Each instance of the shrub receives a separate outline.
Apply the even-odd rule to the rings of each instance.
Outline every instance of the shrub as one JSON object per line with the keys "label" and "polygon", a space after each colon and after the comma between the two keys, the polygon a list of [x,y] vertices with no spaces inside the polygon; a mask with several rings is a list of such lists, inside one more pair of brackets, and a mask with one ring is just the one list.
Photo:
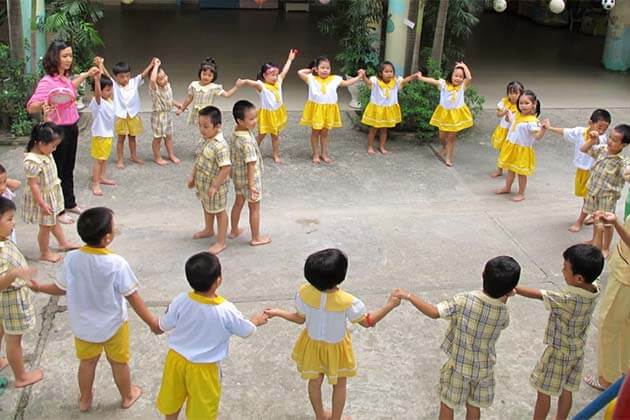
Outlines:
{"label": "shrub", "polygon": [[12,60],[10,53],[10,49],[8,45],[0,43],[0,114],[6,128],[10,128],[11,133],[18,136],[29,134],[32,123],[30,116],[26,112],[25,106],[33,91],[37,80],[37,75],[26,73],[26,62],[23,60]]}

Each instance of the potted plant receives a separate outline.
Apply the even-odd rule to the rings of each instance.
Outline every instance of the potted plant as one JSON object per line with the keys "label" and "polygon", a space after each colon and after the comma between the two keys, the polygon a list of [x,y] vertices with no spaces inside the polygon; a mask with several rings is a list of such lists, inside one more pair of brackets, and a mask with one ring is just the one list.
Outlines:
{"label": "potted plant", "polygon": [[[334,12],[319,22],[318,26],[322,34],[336,38],[339,42],[340,51],[335,57],[335,63],[339,66],[342,73],[347,76],[354,76],[360,68],[365,69],[368,75],[375,75],[379,62],[379,48],[380,38],[378,30],[383,16],[383,3],[379,0],[346,0],[339,2]],[[359,108],[359,85],[348,87],[352,98],[349,105],[354,108]]]}

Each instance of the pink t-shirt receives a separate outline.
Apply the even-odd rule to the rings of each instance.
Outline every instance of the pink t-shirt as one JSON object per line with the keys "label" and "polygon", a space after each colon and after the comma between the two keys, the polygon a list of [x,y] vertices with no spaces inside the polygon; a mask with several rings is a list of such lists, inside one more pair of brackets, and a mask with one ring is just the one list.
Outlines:
{"label": "pink t-shirt", "polygon": [[[57,88],[63,88],[70,89],[76,97],[77,91],[68,76],[63,78],[58,75],[53,76],[45,75],[39,82],[33,94],[27,103],[27,107],[34,102],[46,102],[51,91]],[[78,110],[75,103],[73,102],[65,105],[57,105],[57,110],[50,113],[50,117],[53,122],[58,125],[71,125],[75,123],[79,120]]]}

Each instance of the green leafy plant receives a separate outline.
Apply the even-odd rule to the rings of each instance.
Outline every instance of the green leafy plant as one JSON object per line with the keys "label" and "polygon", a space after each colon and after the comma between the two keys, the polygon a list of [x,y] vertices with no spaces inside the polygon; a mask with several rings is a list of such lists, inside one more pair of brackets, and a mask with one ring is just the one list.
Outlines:
{"label": "green leafy plant", "polygon": [[340,51],[335,57],[335,64],[339,66],[343,74],[356,75],[357,70],[362,68],[366,70],[369,75],[375,74],[379,63],[379,36],[376,29],[381,22],[383,15],[383,3],[379,0],[346,0],[340,2],[332,15],[327,16],[318,23],[318,28],[322,34],[338,39]]}
{"label": "green leafy plant", "polygon": [[10,49],[8,45],[0,43],[0,114],[3,128],[9,128],[14,135],[20,136],[28,133],[32,124],[30,117],[26,112],[25,106],[33,91],[37,80],[37,75],[31,74],[25,72],[26,64],[24,60],[11,60]]}
{"label": "green leafy plant", "polygon": [[37,24],[39,28],[45,32],[54,33],[57,38],[65,41],[71,45],[73,50],[75,69],[79,71],[84,71],[91,67],[95,54],[95,49],[103,45],[102,38],[94,26],[103,16],[102,8],[95,2],[90,0],[53,0],[47,4],[47,16]]}

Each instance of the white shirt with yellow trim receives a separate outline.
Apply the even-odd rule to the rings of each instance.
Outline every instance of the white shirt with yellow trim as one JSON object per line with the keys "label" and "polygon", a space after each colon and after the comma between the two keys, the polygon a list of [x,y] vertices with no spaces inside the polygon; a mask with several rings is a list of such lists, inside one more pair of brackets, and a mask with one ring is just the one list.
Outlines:
{"label": "white shirt with yellow trim", "polygon": [[[581,152],[581,146],[585,143],[589,128],[585,127],[577,127],[573,128],[565,128],[563,131],[563,138],[568,141],[574,144],[574,158],[573,162],[576,168],[589,171],[595,161],[592,157],[585,153]],[[607,135],[605,134],[599,136],[598,144],[607,144]]]}

